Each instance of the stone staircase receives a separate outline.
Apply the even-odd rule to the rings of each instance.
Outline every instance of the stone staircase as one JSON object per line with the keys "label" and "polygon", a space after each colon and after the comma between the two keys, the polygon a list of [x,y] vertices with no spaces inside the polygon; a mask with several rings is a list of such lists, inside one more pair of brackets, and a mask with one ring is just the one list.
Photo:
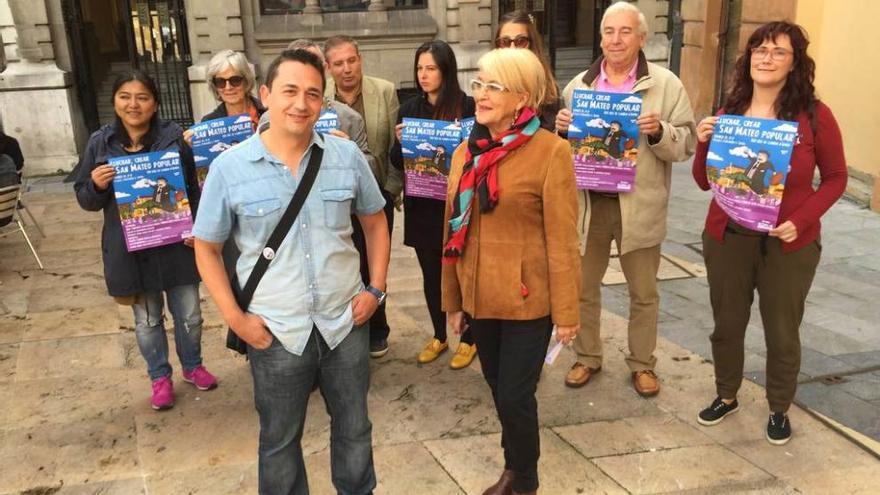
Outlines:
{"label": "stone staircase", "polygon": [[556,48],[556,63],[555,76],[561,91],[569,81],[580,72],[586,69],[591,61],[592,53],[592,48],[587,46],[580,46],[576,47]]}

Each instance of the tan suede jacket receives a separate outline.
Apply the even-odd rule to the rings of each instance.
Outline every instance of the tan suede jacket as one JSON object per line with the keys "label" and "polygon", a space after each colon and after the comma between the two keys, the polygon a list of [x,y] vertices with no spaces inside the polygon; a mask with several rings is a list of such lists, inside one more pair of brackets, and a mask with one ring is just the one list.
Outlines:
{"label": "tan suede jacket", "polygon": [[[509,154],[498,166],[499,201],[491,212],[481,214],[476,198],[462,257],[454,264],[444,264],[442,275],[442,306],[445,311],[463,311],[478,319],[528,320],[550,315],[554,324],[566,326],[579,325],[580,258],[578,253],[577,210],[577,196],[570,145],[550,132],[540,129],[529,142]],[[447,195],[447,206],[454,200],[465,160],[466,143],[462,143],[453,155]],[[448,224],[451,209],[447,207],[446,220]]]}

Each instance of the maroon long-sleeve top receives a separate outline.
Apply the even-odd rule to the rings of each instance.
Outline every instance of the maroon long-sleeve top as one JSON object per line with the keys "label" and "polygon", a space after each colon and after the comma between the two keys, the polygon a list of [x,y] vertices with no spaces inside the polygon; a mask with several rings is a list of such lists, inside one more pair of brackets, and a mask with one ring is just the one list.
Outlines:
{"label": "maroon long-sleeve top", "polygon": [[[816,132],[812,130],[809,115],[805,110],[798,117],[798,139],[793,149],[790,169],[786,182],[777,226],[789,220],[797,227],[798,236],[792,243],[783,243],[783,252],[795,251],[817,239],[821,230],[820,217],[843,195],[847,180],[847,171],[840,129],[829,107],[818,101],[815,110]],[[706,230],[718,243],[723,243],[725,229],[730,219],[713,198],[705,223]],[[692,170],[695,181],[701,189],[709,191],[710,187],[706,172],[706,160],[709,143],[698,142]],[[818,166],[821,179],[817,189],[813,189],[814,170]],[[717,115],[725,114],[722,108]]]}

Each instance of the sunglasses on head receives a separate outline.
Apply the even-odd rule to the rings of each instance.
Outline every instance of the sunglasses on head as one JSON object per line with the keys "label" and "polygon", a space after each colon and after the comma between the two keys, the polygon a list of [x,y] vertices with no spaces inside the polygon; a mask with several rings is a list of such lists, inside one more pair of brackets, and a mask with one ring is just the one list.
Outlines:
{"label": "sunglasses on head", "polygon": [[506,48],[513,44],[517,48],[527,48],[530,43],[530,38],[527,36],[520,35],[512,38],[505,36],[496,38],[495,43],[496,48]]}
{"label": "sunglasses on head", "polygon": [[224,89],[228,83],[231,87],[236,88],[241,86],[244,81],[244,77],[240,76],[233,76],[229,78],[215,77],[212,79],[212,83],[216,89]]}

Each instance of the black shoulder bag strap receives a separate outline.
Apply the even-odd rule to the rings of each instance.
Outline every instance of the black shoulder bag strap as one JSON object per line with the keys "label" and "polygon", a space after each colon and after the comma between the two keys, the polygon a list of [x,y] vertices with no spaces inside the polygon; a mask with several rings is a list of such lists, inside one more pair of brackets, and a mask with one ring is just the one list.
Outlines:
{"label": "black shoulder bag strap", "polygon": [[[309,161],[303,177],[282,217],[270,236],[247,280],[243,290],[239,290],[238,278],[233,276],[232,287],[237,303],[243,311],[247,310],[258,285],[267,270],[272,259],[292,226],[312,188],[321,165],[323,154],[323,149],[315,144],[312,149]],[[230,328],[227,333],[226,347],[243,354],[247,354],[247,343],[243,340]]]}

